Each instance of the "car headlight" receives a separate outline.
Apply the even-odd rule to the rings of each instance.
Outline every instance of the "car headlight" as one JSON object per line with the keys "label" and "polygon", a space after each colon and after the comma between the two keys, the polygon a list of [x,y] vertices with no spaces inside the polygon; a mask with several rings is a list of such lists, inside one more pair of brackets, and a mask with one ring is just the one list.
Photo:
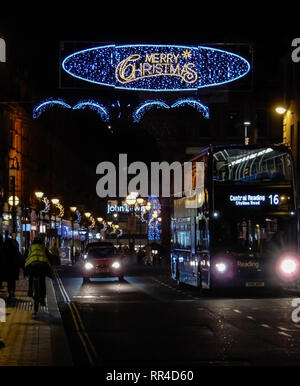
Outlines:
{"label": "car headlight", "polygon": [[88,270],[92,269],[94,266],[92,263],[88,262],[86,264],[85,262],[84,268]]}
{"label": "car headlight", "polygon": [[122,266],[121,265],[119,262],[114,262],[112,265],[113,268],[118,269]]}
{"label": "car headlight", "polygon": [[223,273],[225,272],[227,267],[225,263],[221,262],[220,262],[215,265],[217,270],[219,273]]}
{"label": "car headlight", "polygon": [[290,258],[286,258],[283,260],[282,261],[280,265],[280,268],[283,273],[288,275],[292,274],[296,271],[297,267],[297,265],[294,259]]}

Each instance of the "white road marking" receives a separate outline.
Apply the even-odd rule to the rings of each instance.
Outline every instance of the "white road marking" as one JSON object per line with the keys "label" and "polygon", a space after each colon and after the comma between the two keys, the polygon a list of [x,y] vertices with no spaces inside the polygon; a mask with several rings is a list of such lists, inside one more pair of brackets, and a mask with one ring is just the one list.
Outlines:
{"label": "white road marking", "polygon": [[241,313],[239,314],[243,313],[237,309],[232,310],[237,313]]}
{"label": "white road marking", "polygon": [[248,315],[247,318],[251,320],[255,320],[255,318],[251,316]]}
{"label": "white road marking", "polygon": [[280,331],[279,330],[278,334],[283,335],[288,337],[292,337],[292,336],[284,332]]}
{"label": "white road marking", "polygon": [[267,324],[261,324],[262,327],[267,328],[272,328]]}
{"label": "white road marking", "polygon": [[285,331],[289,331],[289,329],[279,326],[278,325],[278,329]]}

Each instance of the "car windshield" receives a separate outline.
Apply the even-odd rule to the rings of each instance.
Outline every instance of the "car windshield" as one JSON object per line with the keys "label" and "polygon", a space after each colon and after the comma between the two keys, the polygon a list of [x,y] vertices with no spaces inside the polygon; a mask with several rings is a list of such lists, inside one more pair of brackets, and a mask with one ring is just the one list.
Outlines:
{"label": "car windshield", "polygon": [[101,247],[103,248],[97,247],[99,248],[90,248],[88,251],[88,257],[91,258],[104,258],[114,257],[115,253],[115,249],[112,247]]}

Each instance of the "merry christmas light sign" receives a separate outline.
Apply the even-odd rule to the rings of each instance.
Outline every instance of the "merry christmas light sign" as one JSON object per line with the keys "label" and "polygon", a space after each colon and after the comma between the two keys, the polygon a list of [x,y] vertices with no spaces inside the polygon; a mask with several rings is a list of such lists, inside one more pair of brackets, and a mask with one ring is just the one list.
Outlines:
{"label": "merry christmas light sign", "polygon": [[233,53],[215,48],[200,46],[201,47],[170,45],[134,45],[108,45],[90,48],[73,53],[66,57],[62,63],[62,68],[70,75],[81,80],[97,84],[121,89],[151,91],[181,91],[196,90],[200,88],[221,85],[238,79],[246,75],[250,69],[250,64],[245,58]]}

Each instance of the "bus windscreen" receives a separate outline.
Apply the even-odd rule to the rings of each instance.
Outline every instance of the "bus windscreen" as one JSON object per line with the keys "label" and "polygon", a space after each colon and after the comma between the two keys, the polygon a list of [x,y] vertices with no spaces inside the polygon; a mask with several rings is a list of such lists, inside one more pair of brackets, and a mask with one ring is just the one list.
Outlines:
{"label": "bus windscreen", "polygon": [[241,185],[250,184],[252,185],[258,183],[262,184],[271,183],[276,183],[291,184],[292,180],[292,161],[289,153],[274,149],[269,147],[269,148],[244,149],[232,148],[226,148],[216,152],[213,156],[213,179],[216,184],[228,184]]}

